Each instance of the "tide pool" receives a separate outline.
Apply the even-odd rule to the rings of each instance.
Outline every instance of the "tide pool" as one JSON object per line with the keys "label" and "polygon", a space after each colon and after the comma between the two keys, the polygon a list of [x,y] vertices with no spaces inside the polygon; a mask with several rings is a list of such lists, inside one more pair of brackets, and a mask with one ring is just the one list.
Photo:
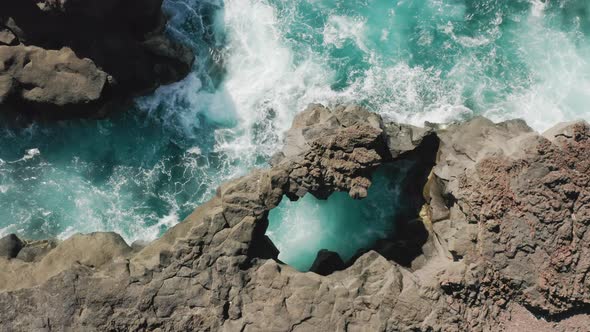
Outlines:
{"label": "tide pool", "polygon": [[374,175],[374,185],[370,188],[368,197],[362,200],[354,200],[349,197],[348,193],[340,192],[333,193],[327,200],[320,200],[308,194],[298,201],[292,202],[285,196],[279,206],[269,212],[269,226],[266,233],[280,251],[279,259],[301,271],[307,271],[311,266],[319,250],[327,249],[338,253],[345,262],[353,257],[361,249],[370,249],[377,240],[390,237],[395,231],[395,219],[407,215],[408,211],[404,202],[404,197],[400,197],[402,182],[405,178],[407,165],[387,165],[381,167]]}

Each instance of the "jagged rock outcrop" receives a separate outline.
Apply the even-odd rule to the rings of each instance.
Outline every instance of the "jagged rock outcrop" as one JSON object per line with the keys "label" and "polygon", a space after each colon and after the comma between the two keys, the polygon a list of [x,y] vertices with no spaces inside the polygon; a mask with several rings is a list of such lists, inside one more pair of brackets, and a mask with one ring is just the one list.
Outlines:
{"label": "jagged rock outcrop", "polygon": [[[65,240],[34,263],[0,258],[0,323],[0,330],[169,331],[499,331],[532,328],[536,330],[585,331],[590,323],[587,306],[590,299],[588,238],[590,125],[581,122],[560,127],[541,137],[519,120],[496,124],[482,118],[447,127],[424,129],[383,122],[381,118],[358,107],[340,107],[332,111],[316,104],[297,116],[282,152],[273,158],[272,169],[258,170],[221,186],[215,197],[159,239],[135,252],[113,234],[97,234]],[[285,195],[295,200],[306,193],[324,197],[337,190],[348,192],[352,198],[361,198],[371,182],[371,173],[381,164],[407,160],[433,160],[424,192],[424,203],[416,217],[405,232],[423,228],[427,233],[420,252],[407,264],[400,264],[371,249],[357,258],[348,268],[323,276],[312,272],[302,273],[276,260],[278,252],[265,235],[268,213]]]}
{"label": "jagged rock outcrop", "polygon": [[162,0],[132,1],[114,0],[38,0],[34,1],[6,0],[0,3],[0,111],[11,111],[23,115],[45,118],[58,118],[100,116],[114,107],[110,104],[127,100],[133,96],[151,91],[161,85],[179,80],[188,74],[193,61],[193,55],[189,49],[170,40],[164,33],[166,20],[161,10]]}

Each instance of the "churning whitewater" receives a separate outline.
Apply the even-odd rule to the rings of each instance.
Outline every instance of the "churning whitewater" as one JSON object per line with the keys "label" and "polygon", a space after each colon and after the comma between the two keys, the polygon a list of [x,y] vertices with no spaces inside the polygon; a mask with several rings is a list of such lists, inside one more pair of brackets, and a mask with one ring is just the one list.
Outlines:
{"label": "churning whitewater", "polygon": [[[389,119],[420,125],[425,121],[446,122],[481,114],[497,120],[521,117],[537,130],[543,130],[557,122],[582,118],[590,121],[590,39],[590,3],[584,0],[457,1],[453,0],[372,0],[344,1],[322,0],[167,0],[164,7],[171,17],[167,32],[193,49],[198,58],[191,75],[181,82],[160,88],[155,94],[138,99],[134,108],[105,120],[32,125],[23,129],[0,127],[0,236],[15,232],[27,238],[66,237],[76,232],[117,231],[129,241],[153,239],[211,197],[219,184],[257,167],[263,167],[277,149],[295,114],[311,103],[359,103]],[[284,219],[314,220],[295,210],[302,205],[286,202],[272,216],[270,234],[279,249],[297,248],[311,239]],[[361,217],[377,222],[362,224],[368,234],[382,234],[391,228],[382,218],[396,212],[378,203]],[[300,203],[324,221],[333,217],[329,211],[346,208],[349,203],[336,198],[326,203],[309,197]],[[351,238],[330,240],[336,249]],[[353,249],[342,249],[346,257]],[[361,233],[356,223],[351,230]],[[325,237],[313,241],[325,244]]]}

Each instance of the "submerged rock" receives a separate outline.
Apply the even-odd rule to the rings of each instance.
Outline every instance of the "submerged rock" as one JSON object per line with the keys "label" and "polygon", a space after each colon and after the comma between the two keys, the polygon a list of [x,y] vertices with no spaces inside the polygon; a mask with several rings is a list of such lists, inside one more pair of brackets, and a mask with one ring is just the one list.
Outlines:
{"label": "submerged rock", "polygon": [[[299,115],[286,139],[284,150],[273,159],[273,168],[256,171],[222,185],[213,199],[196,209],[185,221],[170,229],[162,238],[134,251],[113,233],[76,236],[61,243],[36,263],[0,259],[0,326],[7,330],[126,330],[327,331],[501,331],[517,328],[519,320],[540,330],[585,331],[590,324],[590,286],[590,237],[590,126],[583,122],[572,123],[540,136],[519,120],[496,124],[483,118],[427,130],[383,122],[379,117],[358,107],[340,107],[333,110],[316,105]],[[323,198],[335,191],[345,191],[358,198],[371,183],[371,173],[382,163],[408,160],[429,165],[428,183],[414,190],[424,195],[420,208],[400,232],[407,235],[406,244],[400,239],[376,244],[376,249],[360,253],[345,269],[324,276],[314,273],[302,273],[276,260],[277,251],[265,235],[268,213],[285,195],[295,200],[307,193]],[[404,258],[404,251],[392,254],[396,247],[410,249]],[[395,262],[407,257],[402,266]]]}
{"label": "submerged rock", "polygon": [[45,118],[58,118],[100,116],[113,109],[112,101],[122,102],[133,96],[151,91],[161,85],[179,80],[188,74],[193,61],[192,52],[187,48],[170,40],[164,32],[166,20],[161,10],[162,0],[132,1],[117,0],[99,1],[90,0],[32,1],[7,0],[0,3],[0,111],[11,111],[23,115]]}

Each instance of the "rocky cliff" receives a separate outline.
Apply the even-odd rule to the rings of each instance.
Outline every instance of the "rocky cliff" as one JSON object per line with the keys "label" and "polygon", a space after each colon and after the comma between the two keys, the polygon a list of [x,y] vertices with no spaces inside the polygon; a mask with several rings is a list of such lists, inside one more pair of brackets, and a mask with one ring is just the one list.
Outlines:
{"label": "rocky cliff", "polygon": [[[534,132],[522,121],[510,121],[496,124],[482,117],[463,123],[418,128],[384,121],[377,115],[353,106],[330,109],[315,104],[297,116],[286,137],[284,149],[273,158],[271,169],[259,170],[220,186],[215,197],[157,240],[141,248],[130,248],[117,234],[103,233],[76,236],[59,243],[26,243],[13,236],[0,241],[0,330],[10,331],[382,331],[586,331],[590,323],[590,190],[590,126],[583,122],[560,125],[542,135]],[[299,272],[277,260],[277,250],[265,234],[268,213],[285,196],[295,200],[309,193],[323,199],[335,191],[344,191],[357,200],[366,196],[372,172],[382,164],[411,161],[414,165],[403,188],[414,203],[414,216],[400,221],[398,237],[359,253],[351,262],[342,262],[323,251],[314,265],[321,274]]]}
{"label": "rocky cliff", "polygon": [[107,112],[106,104],[128,100],[132,96],[153,90],[160,85],[180,80],[188,73],[193,61],[193,55],[189,49],[170,40],[164,32],[166,20],[161,10],[162,0],[2,0],[0,4],[0,112],[16,112],[17,114],[45,118],[58,118],[100,116]]}

